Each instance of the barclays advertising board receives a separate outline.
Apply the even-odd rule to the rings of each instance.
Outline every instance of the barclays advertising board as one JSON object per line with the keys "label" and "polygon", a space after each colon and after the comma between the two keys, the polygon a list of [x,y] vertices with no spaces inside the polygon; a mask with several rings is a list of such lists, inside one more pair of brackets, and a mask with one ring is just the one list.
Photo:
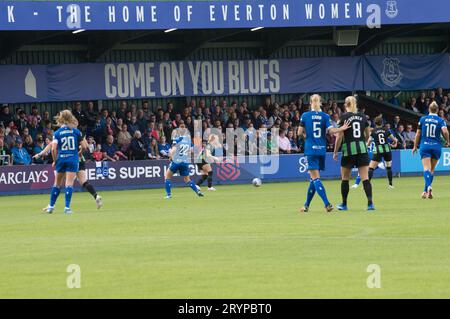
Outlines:
{"label": "barclays advertising board", "polygon": [[[300,154],[260,157],[238,157],[222,163],[213,165],[215,184],[230,184],[249,183],[255,177],[261,178],[266,182],[305,181],[309,179],[307,169],[307,158]],[[164,188],[164,173],[169,164],[169,160],[147,160],[145,161],[122,161],[109,163],[108,173],[105,177],[101,169],[99,173],[94,163],[87,163],[87,177],[96,188],[104,190],[132,189],[141,188]],[[26,194],[47,193],[53,184],[54,180],[53,167],[49,165],[32,165],[28,166],[6,166],[0,167],[0,195]],[[340,178],[340,164],[332,159],[332,155],[327,153],[326,164],[327,170],[321,173],[323,179]],[[394,174],[400,171],[400,152],[394,152],[393,162]],[[190,167],[191,177],[195,179],[201,174],[193,163]],[[176,186],[184,186],[181,176],[175,176],[172,183]],[[386,172],[377,169],[375,176],[384,176]],[[81,190],[78,184],[77,190]]]}
{"label": "barclays advertising board", "polygon": [[[291,154],[293,155],[269,156],[264,158],[252,157],[238,157],[222,163],[213,165],[214,175],[214,183],[221,185],[247,183],[257,176],[267,182],[285,182],[308,181],[309,177],[307,170],[307,158],[301,154]],[[133,189],[140,188],[164,188],[164,173],[169,164],[169,160],[147,160],[145,161],[123,161],[110,163],[108,170],[108,176],[103,176],[102,172],[98,173],[94,163],[87,163],[87,177],[95,187],[104,190]],[[0,195],[26,194],[47,193],[53,184],[54,178],[52,165],[32,165],[30,166],[6,166],[0,167]],[[393,151],[393,174],[419,174],[423,171],[419,154],[413,156],[411,150],[404,150],[400,151]],[[326,170],[320,174],[323,179],[340,179],[340,163],[333,160],[330,152],[326,159]],[[450,148],[443,149],[442,157],[437,168],[438,173],[450,174]],[[193,163],[190,167],[190,176],[195,179],[201,174]],[[172,183],[176,186],[184,186],[181,176],[175,176]],[[374,177],[385,177],[387,172],[383,169],[376,169]],[[353,177],[357,175],[355,170]]]}

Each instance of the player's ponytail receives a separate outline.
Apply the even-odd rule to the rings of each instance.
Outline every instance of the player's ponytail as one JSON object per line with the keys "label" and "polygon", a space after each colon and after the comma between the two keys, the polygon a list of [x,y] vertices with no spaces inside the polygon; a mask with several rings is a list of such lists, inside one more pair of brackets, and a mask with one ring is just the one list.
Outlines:
{"label": "player's ponytail", "polygon": [[347,111],[347,112],[356,113],[357,113],[357,101],[355,97],[353,96],[348,96],[345,100],[345,107]]}
{"label": "player's ponytail", "polygon": [[310,99],[311,110],[313,111],[320,112],[321,110],[321,96],[317,94],[315,94],[311,96]]}

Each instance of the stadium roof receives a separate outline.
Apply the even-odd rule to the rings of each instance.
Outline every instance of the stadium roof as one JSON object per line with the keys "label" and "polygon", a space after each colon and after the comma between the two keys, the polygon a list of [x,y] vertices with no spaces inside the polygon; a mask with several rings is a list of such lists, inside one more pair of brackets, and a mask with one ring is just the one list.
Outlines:
{"label": "stadium roof", "polygon": [[290,28],[266,28],[253,32],[248,29],[217,29],[195,30],[177,30],[167,33],[162,30],[85,31],[75,34],[71,31],[0,31],[0,43],[8,43],[0,48],[0,60],[7,58],[16,51],[24,48],[33,49],[33,47],[42,49],[55,50],[63,48],[84,52],[85,60],[89,62],[94,62],[109,50],[117,48],[128,49],[163,49],[173,51],[173,59],[184,59],[197,50],[205,46],[236,47],[254,48],[262,58],[269,57],[282,47],[294,43],[300,45],[313,42],[326,45],[334,44],[334,34],[336,30],[359,30],[359,37],[358,44],[354,46],[336,46],[337,55],[361,55],[380,43],[393,38],[400,38],[412,40],[421,38],[426,39],[433,38],[443,43],[442,51],[447,53],[450,49],[450,23],[441,23],[437,24],[399,25],[384,26],[380,29],[370,29],[366,27],[312,27]]}

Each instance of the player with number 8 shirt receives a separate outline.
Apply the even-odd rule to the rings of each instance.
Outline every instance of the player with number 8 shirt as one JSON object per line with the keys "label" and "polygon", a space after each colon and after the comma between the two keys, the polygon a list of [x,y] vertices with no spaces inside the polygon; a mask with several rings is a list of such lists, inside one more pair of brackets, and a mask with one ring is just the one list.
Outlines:
{"label": "player with number 8 shirt", "polygon": [[358,112],[356,97],[350,96],[345,99],[345,104],[346,112],[341,117],[338,124],[340,127],[345,123],[349,123],[350,128],[338,134],[336,139],[333,158],[337,161],[339,148],[342,152],[341,165],[341,175],[342,179],[341,186],[341,191],[343,202],[336,207],[340,210],[348,210],[347,203],[347,199],[349,191],[349,180],[351,175],[351,171],[353,167],[357,168],[363,184],[364,190],[367,196],[368,204],[367,210],[375,210],[372,198],[372,187],[368,175],[370,161],[367,148],[367,143],[370,137],[370,126],[364,113]]}

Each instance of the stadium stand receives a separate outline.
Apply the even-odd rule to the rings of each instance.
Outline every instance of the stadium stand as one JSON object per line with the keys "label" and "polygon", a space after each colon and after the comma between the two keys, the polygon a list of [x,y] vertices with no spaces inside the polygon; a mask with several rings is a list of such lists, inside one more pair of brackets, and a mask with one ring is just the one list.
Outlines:
{"label": "stadium stand", "polygon": [[[140,106],[123,100],[118,107],[100,108],[93,102],[72,102],[70,108],[79,121],[82,132],[87,136],[90,151],[85,154],[87,160],[104,160],[115,161],[131,159],[153,159],[166,158],[173,130],[183,123],[193,132],[193,120],[201,120],[204,128],[217,128],[223,131],[228,127],[248,129],[253,126],[256,130],[278,128],[283,132],[280,153],[303,153],[303,140],[296,135],[301,115],[309,106],[302,97],[287,103],[272,101],[269,96],[262,105],[248,105],[245,99],[228,104],[226,99],[192,100],[183,108],[177,109],[170,102],[163,107],[158,105],[151,109],[148,101],[143,101]],[[26,113],[23,108],[5,104],[1,107],[0,122],[0,165],[19,165],[51,163],[51,155],[32,161],[28,158],[41,151],[52,140],[55,129],[52,122],[52,117],[57,114],[50,114],[47,110],[41,113],[37,107],[33,106],[30,113]],[[396,97],[388,99],[390,105],[395,108],[395,112],[388,112],[388,108],[382,108],[383,112],[376,112],[373,108],[367,113],[369,118],[383,114],[386,127],[402,142],[396,147],[400,149],[411,148],[415,134],[414,129],[415,125],[414,114],[426,114],[429,103],[435,101],[440,105],[439,114],[448,124],[450,120],[450,91],[439,88],[432,91],[422,93],[405,101],[399,101]],[[342,104],[335,100],[330,99],[323,102],[323,109],[331,116],[333,125],[337,125],[337,121],[343,110]],[[365,111],[365,105],[372,105],[378,101],[384,103],[385,97],[380,94],[376,99],[363,97],[361,107]],[[334,140],[331,136],[328,141],[330,150],[332,150]]]}

